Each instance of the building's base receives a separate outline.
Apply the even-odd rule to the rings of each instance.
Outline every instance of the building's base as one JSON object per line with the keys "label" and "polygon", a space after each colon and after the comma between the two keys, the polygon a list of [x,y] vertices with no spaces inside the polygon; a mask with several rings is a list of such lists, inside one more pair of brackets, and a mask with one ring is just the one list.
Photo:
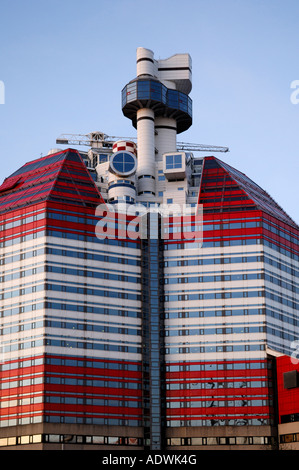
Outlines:
{"label": "building's base", "polygon": [[280,424],[278,427],[279,434],[280,448],[282,450],[299,450],[299,422],[289,422],[291,423]]}
{"label": "building's base", "polygon": [[49,423],[38,423],[29,425],[9,427],[0,429],[0,450],[143,450],[143,429],[135,427],[102,426],[92,425]]}
{"label": "building's base", "polygon": [[[143,428],[124,426],[107,426],[74,424],[39,423],[27,425],[7,427],[0,429],[0,450],[106,450],[117,451],[121,450],[132,451],[150,450],[144,444]],[[165,447],[164,451],[193,450],[299,450],[299,422],[280,425],[276,428],[269,426],[241,426],[189,427],[167,428],[165,435]]]}
{"label": "building's base", "polygon": [[220,426],[210,427],[204,426],[202,427],[181,427],[168,429],[166,432],[167,450],[177,450],[183,447],[187,450],[277,450],[277,429],[270,426]]}

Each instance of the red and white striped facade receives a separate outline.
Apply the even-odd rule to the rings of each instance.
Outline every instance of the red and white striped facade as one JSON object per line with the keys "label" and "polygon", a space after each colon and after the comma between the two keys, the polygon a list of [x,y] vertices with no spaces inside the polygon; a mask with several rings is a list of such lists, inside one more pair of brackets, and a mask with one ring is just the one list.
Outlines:
{"label": "red and white striped facade", "polygon": [[[128,141],[115,142],[109,159],[119,153],[133,155],[137,165],[132,173],[124,171],[124,176],[112,172],[109,161],[97,164],[97,182],[92,179],[79,153],[70,148],[27,163],[0,185],[1,374],[0,447],[59,449],[64,444],[71,448],[128,449],[277,449],[277,420],[284,425],[291,415],[297,417],[297,394],[289,407],[280,406],[281,413],[277,415],[277,400],[286,395],[291,401],[293,394],[283,391],[281,374],[286,371],[298,336],[298,227],[268,194],[242,173],[214,157],[195,158],[188,153],[167,147],[168,138],[174,143],[172,124],[147,107],[138,110],[137,145]],[[138,54],[139,77],[145,88],[148,84],[140,71],[161,66],[160,80],[170,93],[165,99],[170,107],[173,98],[190,92],[190,61],[179,55],[170,62],[156,61],[142,50]],[[147,226],[147,237],[141,236],[142,217],[135,213],[118,213],[114,204],[118,200],[143,204],[149,214],[151,205],[191,207],[190,215],[163,214]],[[189,126],[188,113],[178,107],[176,125]],[[174,65],[188,69],[175,80],[173,73]],[[199,226],[195,214],[202,213]],[[157,229],[157,238],[148,235]]]}
{"label": "red and white striped facade", "polygon": [[136,155],[137,155],[137,147],[135,143],[136,142],[128,141],[116,141],[113,145],[112,149],[114,153],[121,151],[125,151],[130,152]]}

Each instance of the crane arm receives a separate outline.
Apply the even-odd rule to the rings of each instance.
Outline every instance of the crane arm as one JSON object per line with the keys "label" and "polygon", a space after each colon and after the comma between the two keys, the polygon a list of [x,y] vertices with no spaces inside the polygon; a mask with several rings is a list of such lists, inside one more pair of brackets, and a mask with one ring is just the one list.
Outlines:
{"label": "crane arm", "polygon": [[[125,140],[136,141],[136,138],[129,137],[125,137],[109,136],[107,134],[100,132],[94,132],[87,134],[64,134],[56,139],[56,143],[62,145],[68,145],[87,146],[91,148],[112,148],[113,144],[118,140]],[[199,152],[197,151],[206,152],[229,152],[229,147],[224,147],[208,145],[182,142],[177,142],[177,149],[180,151]]]}

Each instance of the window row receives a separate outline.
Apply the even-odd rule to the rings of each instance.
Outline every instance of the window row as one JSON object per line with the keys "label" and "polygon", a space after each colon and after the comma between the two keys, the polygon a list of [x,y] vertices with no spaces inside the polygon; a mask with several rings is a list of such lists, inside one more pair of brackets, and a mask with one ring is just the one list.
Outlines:
{"label": "window row", "polygon": [[136,283],[140,283],[140,277],[123,274],[114,274],[110,272],[98,272],[94,270],[81,269],[77,269],[65,267],[61,267],[52,265],[47,265],[46,270],[47,272],[67,274],[68,275],[77,276],[90,277],[96,279],[101,279],[114,280],[118,281]]}
{"label": "window row", "polygon": [[211,378],[207,378],[204,380],[199,380],[193,379],[192,381],[186,379],[183,381],[173,381],[167,380],[166,385],[166,390],[211,390],[242,389],[238,392],[241,393],[242,390],[250,388],[263,388],[267,389],[271,386],[272,382],[263,380],[229,380],[228,378],[216,380],[212,380]]}
{"label": "window row", "polygon": [[166,309],[165,316],[166,319],[185,318],[199,318],[220,317],[233,316],[256,315],[260,315],[264,314],[264,310],[261,308],[247,308],[245,309],[236,309],[232,310],[230,309],[212,310],[208,309],[204,310],[182,311],[167,311]]}
{"label": "window row", "polygon": [[197,242],[193,239],[189,242],[182,243],[184,242],[178,243],[165,243],[164,248],[166,250],[173,250],[199,248],[225,247],[228,246],[238,246],[257,245],[261,244],[261,239],[252,239],[249,238],[245,239],[230,240],[212,241],[203,241]]}
{"label": "window row", "polygon": [[273,437],[263,436],[243,436],[241,437],[203,437],[175,438],[171,438],[167,440],[167,446],[206,446],[239,445],[268,445],[275,446],[275,440]]}
{"label": "window row", "polygon": [[299,261],[299,255],[295,253],[288,247],[287,246],[285,247],[280,243],[274,243],[264,236],[263,239],[263,245],[268,247],[290,258],[294,260]]}
{"label": "window row", "polygon": [[297,299],[293,299],[290,297],[286,295],[281,294],[277,294],[273,291],[268,288],[269,289],[265,289],[264,295],[266,298],[271,300],[282,304],[286,306],[294,309],[297,310],[299,309],[299,303],[296,302]]}
{"label": "window row", "polygon": [[[265,297],[265,292],[262,290],[258,291],[254,291],[246,290],[248,291],[233,292],[229,292],[225,291],[216,293],[213,292],[204,294],[182,294],[164,295],[164,301],[167,302],[198,300],[222,299],[242,298],[246,298]],[[285,305],[290,305],[286,300],[282,301]]]}
{"label": "window row", "polygon": [[265,348],[265,344],[248,344],[244,345],[230,345],[208,346],[200,346],[188,347],[190,346],[182,347],[165,347],[165,354],[181,354],[208,353],[231,352],[256,351],[264,351],[266,347]]}
{"label": "window row", "polygon": [[[53,302],[38,302],[34,304],[29,303],[29,304],[18,307],[9,308],[0,311],[0,318],[3,317],[17,315],[21,313],[25,313],[39,310],[44,308],[49,309],[60,310],[72,312],[77,312],[92,313],[106,315],[111,315],[115,316],[124,317],[140,318],[141,314],[139,310],[136,309],[131,311],[123,309],[117,309],[102,307],[91,306],[87,304],[82,305],[78,304],[72,304]],[[24,329],[30,329],[35,327],[29,325],[31,324],[24,324]]]}
{"label": "window row", "polygon": [[140,278],[136,276],[132,276],[125,274],[115,274],[108,272],[98,272],[94,270],[68,268],[51,265],[42,265],[42,266],[26,269],[17,270],[13,272],[0,277],[0,282],[7,282],[13,280],[27,277],[45,272],[51,272],[71,275],[76,276],[89,277],[97,279],[107,279],[126,282],[138,283],[140,282]]}
{"label": "window row", "polygon": [[[126,379],[107,380],[96,380],[96,379],[61,377],[53,375],[46,374],[45,376],[33,377],[26,379],[20,380],[16,380],[2,381],[2,389],[6,389],[40,384],[44,383],[49,384],[72,385],[91,387],[101,387],[106,388],[108,387],[122,389],[132,389],[137,390],[141,389],[141,382],[136,380],[136,381]],[[68,401],[63,401],[66,403]]]}
{"label": "window row", "polygon": [[290,433],[292,434],[288,434],[280,435],[280,443],[286,443],[299,442],[299,433]]}
{"label": "window row", "polygon": [[25,367],[29,367],[42,365],[44,363],[44,359],[40,357],[41,358],[31,359],[23,361],[5,362],[1,364],[1,367],[2,371],[9,370],[17,369]]}
{"label": "window row", "polygon": [[182,336],[213,335],[222,334],[220,335],[229,334],[233,334],[262,333],[266,331],[264,326],[251,326],[253,327],[245,326],[240,327],[236,327],[204,328],[192,328],[177,329],[169,328],[165,330],[165,336]]}
{"label": "window row", "polygon": [[227,361],[223,362],[217,361],[218,362],[189,363],[185,363],[187,362],[173,364],[169,363],[166,366],[166,371],[170,372],[187,371],[202,371],[233,370],[252,370],[267,369],[268,365],[265,361],[236,362],[231,362]]}
{"label": "window row", "polygon": [[299,270],[296,269],[295,266],[293,266],[284,261],[277,259],[277,262],[275,259],[269,258],[266,254],[264,257],[264,262],[270,265],[291,275],[296,277],[297,279],[299,276]]}
{"label": "window row", "polygon": [[227,419],[215,416],[211,419],[204,419],[206,418],[198,419],[189,419],[183,420],[177,419],[167,420],[167,427],[198,427],[207,426],[211,427],[220,426],[253,426],[268,425],[273,424],[273,419],[266,414],[262,414],[251,416],[247,415],[243,418],[237,418],[230,416],[227,417]]}
{"label": "window row", "polygon": [[261,222],[259,221],[249,221],[243,220],[245,221],[225,223],[227,222],[225,222],[212,224],[204,224],[203,227],[203,231],[228,230],[235,229],[251,228],[254,228],[261,227]]}
{"label": "window row", "polygon": [[117,316],[122,317],[141,318],[141,312],[136,309],[133,310],[119,309],[111,307],[101,307],[91,306],[87,304],[82,305],[78,304],[61,303],[49,301],[45,302],[45,308],[50,309],[82,312]]}
{"label": "window row", "polygon": [[15,237],[10,239],[6,238],[5,240],[0,242],[0,248],[8,247],[14,245],[21,243],[27,242],[32,240],[35,239],[46,236],[46,232],[43,227],[37,231],[37,230],[33,232],[28,230],[27,232],[31,232],[26,235],[23,234],[26,233],[22,231],[23,235],[19,235]]}
{"label": "window row", "polygon": [[30,250],[26,252],[24,250],[20,250],[13,252],[7,253],[7,255],[0,258],[0,265],[6,265],[12,263],[17,263],[20,261],[34,257],[40,256],[46,253],[44,248],[40,248],[38,249]]}
{"label": "window row", "polygon": [[21,445],[43,443],[60,443],[61,447],[64,444],[80,444],[109,445],[134,446],[142,446],[142,439],[134,437],[120,437],[108,436],[86,435],[71,435],[39,434],[34,435],[24,435],[16,437],[0,438],[0,447]]}
{"label": "window row", "polygon": [[278,338],[283,339],[291,343],[292,342],[297,340],[298,336],[298,332],[295,332],[289,333],[283,329],[284,330],[280,330],[277,326],[274,328],[270,326],[267,326],[266,331],[267,335],[271,336],[269,335],[275,336]]}
{"label": "window row", "polygon": [[[51,248],[49,247],[45,253],[58,256],[64,256],[83,259],[94,261],[114,263],[130,265],[136,266],[140,266],[140,260],[135,257],[131,257],[128,253],[124,259],[124,257],[109,255],[105,255],[88,252],[68,250],[64,249]],[[111,240],[111,244],[113,244],[113,240]],[[118,245],[121,246],[126,246],[124,245]]]}
{"label": "window row", "polygon": [[81,241],[96,243],[112,246],[116,246],[134,248],[139,248],[139,240],[135,241],[133,238],[128,237],[130,241],[124,240],[122,236],[121,239],[113,238],[109,237],[105,238],[98,238],[95,233],[91,232],[91,236],[87,235],[85,231],[81,234],[63,231],[57,230],[50,230],[50,229],[46,231],[46,235],[50,237],[56,237],[66,239]]}
{"label": "window row", "polygon": [[[130,400],[118,399],[96,398],[79,397],[75,396],[74,397],[54,396],[45,396],[45,403],[64,404],[70,404],[79,405],[94,406],[117,407],[142,408],[142,402],[135,399]],[[131,388],[130,386],[126,388]]]}
{"label": "window row", "polygon": [[0,225],[0,232],[4,230],[6,230],[37,221],[45,218],[47,213],[43,212],[38,212],[40,213],[32,213],[32,215],[29,215],[23,218],[20,218],[20,215],[10,221],[8,220],[4,222],[4,223]]}
{"label": "window row", "polygon": [[43,320],[39,320],[39,321],[30,322],[26,323],[17,323],[13,325],[1,328],[0,329],[0,335],[7,335],[16,333],[22,331],[32,330],[34,329],[41,328],[45,325]]}
{"label": "window row", "polygon": [[36,366],[44,364],[51,365],[67,367],[74,367],[95,368],[111,370],[140,371],[141,369],[141,364],[130,362],[112,362],[106,358],[101,361],[91,358],[72,358],[68,356],[62,357],[52,357],[46,356],[8,363],[7,362],[2,364],[2,370],[10,370]]}
{"label": "window row", "polygon": [[23,287],[10,291],[7,290],[9,289],[3,289],[3,293],[0,293],[0,298],[1,300],[6,299],[8,299],[25,295],[38,292],[42,292],[45,288],[45,284],[43,282],[42,284],[36,285],[32,285],[29,287]]}
{"label": "window row", "polygon": [[87,225],[93,225],[95,226],[98,221],[97,217],[88,216],[76,215],[72,215],[64,213],[52,212],[46,212],[46,217],[51,219],[76,223]]}
{"label": "window row", "polygon": [[172,261],[167,259],[164,263],[164,267],[189,266],[201,266],[219,264],[227,264],[244,263],[248,264],[249,263],[254,263],[263,262],[263,256],[240,256],[226,257],[224,258],[216,256],[206,258],[202,256],[200,257],[196,257],[193,259],[185,259]]}
{"label": "window row", "polygon": [[[124,344],[119,344],[115,345],[108,342],[104,343],[97,343],[94,341],[90,342],[74,341],[67,341],[58,339],[54,339],[46,338],[44,342],[46,346],[59,347],[70,348],[94,350],[103,351],[110,351],[126,353],[141,354],[143,348],[136,346],[128,346]],[[126,343],[123,340],[122,343]],[[24,343],[24,346],[28,343]]]}
{"label": "window row", "polygon": [[294,243],[299,243],[299,240],[293,232],[286,232],[282,230],[286,230],[284,227],[282,228],[279,226],[273,223],[273,226],[271,222],[271,225],[265,221],[262,222],[262,227],[268,230],[272,233],[279,235],[281,237],[285,238],[289,241],[293,242]]}
{"label": "window row", "polygon": [[270,275],[266,273],[265,274],[265,280],[276,285],[277,285],[282,288],[289,290],[298,294],[299,292],[299,288],[292,284],[284,281],[280,276],[278,279],[278,277]]}
{"label": "window row", "polygon": [[48,248],[41,248],[30,251],[25,252],[21,250],[17,252],[15,252],[13,256],[9,253],[8,256],[0,258],[0,265],[6,265],[10,263],[16,263],[23,260],[28,259],[46,254],[50,254],[55,255],[60,257],[63,256],[82,259],[91,260],[102,262],[106,262],[131,265],[136,266],[140,266],[140,261],[134,257],[129,254],[127,254],[125,258],[119,256],[105,255],[77,250],[70,250],[47,247]]}
{"label": "window row", "polygon": [[115,418],[99,417],[74,416],[67,416],[69,415],[61,416],[48,413],[44,418],[44,422],[49,423],[54,423],[77,424],[92,424],[96,425],[119,426],[129,426],[138,427],[143,425],[142,420],[134,419],[128,419],[124,417],[120,418],[116,417]]}
{"label": "window row", "polygon": [[299,420],[299,413],[292,413],[294,414],[282,415],[281,418],[281,422],[282,424],[294,422],[298,422]]}
{"label": "window row", "polygon": [[141,330],[136,328],[120,327],[115,327],[107,325],[96,324],[92,324],[85,322],[84,323],[78,322],[61,321],[51,320],[46,320],[45,326],[51,328],[59,328],[75,330],[87,331],[91,331],[105,333],[110,333],[126,335],[137,335],[137,336],[141,335]]}
{"label": "window row", "polygon": [[20,398],[11,400],[1,400],[1,408],[14,407],[19,406],[23,406],[31,404],[36,404],[45,402],[42,396],[35,396],[37,397],[22,398],[24,399]]}
{"label": "window row", "polygon": [[130,426],[135,427],[142,426],[142,421],[137,419],[115,418],[107,418],[76,416],[67,416],[51,415],[49,414],[45,416],[35,415],[32,412],[31,416],[21,417],[16,418],[2,419],[0,422],[0,428],[13,426],[40,423],[44,422],[49,423],[81,424],[107,425],[114,426]]}
{"label": "window row", "polygon": [[167,408],[174,409],[183,408],[184,410],[187,408],[198,408],[227,407],[259,407],[270,406],[269,400],[243,398],[241,399],[233,398],[235,399],[221,399],[218,397],[214,397],[213,399],[195,400],[171,401],[167,401]]}
{"label": "window row", "polygon": [[14,380],[6,381],[6,383],[3,379],[1,383],[1,388],[4,389],[14,388],[19,387],[23,387],[27,386],[36,385],[44,383],[44,377],[40,376],[41,377],[30,378],[22,380]]}
{"label": "window row", "polygon": [[[110,298],[114,298],[134,300],[141,300],[141,295],[133,293],[120,291],[120,292],[110,290],[106,290],[84,287],[77,287],[73,285],[68,285],[56,284],[48,282],[43,286],[37,286],[37,290],[42,290],[41,287],[48,291],[63,292],[79,294],[93,296],[97,296]],[[28,293],[26,289],[24,289],[24,293]],[[17,291],[13,291],[12,295],[13,294]],[[3,298],[9,298],[8,292],[8,297]]]}
{"label": "window row", "polygon": [[37,348],[43,346],[48,346],[61,347],[71,349],[75,348],[78,349],[84,349],[92,350],[118,352],[125,353],[141,354],[142,348],[137,346],[117,345],[112,344],[108,343],[101,343],[101,344],[93,342],[71,341],[67,341],[63,340],[46,338],[47,339],[40,339],[36,338],[38,339],[23,341],[25,342],[16,342],[9,344],[2,345],[5,353],[27,349]]}
{"label": "window row", "polygon": [[202,276],[194,276],[190,275],[185,277],[178,277],[176,272],[175,277],[167,277],[163,280],[165,284],[177,284],[192,283],[196,283],[211,282],[211,283],[227,281],[236,281],[249,280],[264,279],[264,273],[242,274],[243,273],[235,274],[210,275]]}
{"label": "window row", "polygon": [[159,82],[151,80],[136,80],[123,88],[122,93],[122,107],[125,107],[130,102],[138,100],[150,100],[159,102],[160,106],[164,105],[166,110],[169,108],[179,110],[192,116],[192,100],[188,95],[173,89],[168,89],[166,86]]}
{"label": "window row", "polygon": [[285,324],[288,323],[293,326],[297,326],[299,325],[299,321],[296,312],[292,313],[286,311],[282,309],[275,308],[271,305],[271,311],[270,308],[266,308],[266,316],[269,318],[273,318],[277,319],[281,321]]}
{"label": "window row", "polygon": [[43,266],[38,266],[40,267],[29,268],[31,269],[26,269],[26,270],[22,268],[13,272],[0,277],[0,282],[6,282],[22,278],[27,277],[45,272],[47,267]]}

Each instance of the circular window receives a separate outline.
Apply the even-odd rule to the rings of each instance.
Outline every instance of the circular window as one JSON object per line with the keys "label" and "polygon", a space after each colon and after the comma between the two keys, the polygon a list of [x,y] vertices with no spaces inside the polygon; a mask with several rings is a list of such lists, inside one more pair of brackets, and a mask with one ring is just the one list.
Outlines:
{"label": "circular window", "polygon": [[110,168],[112,172],[117,174],[120,175],[129,175],[133,173],[136,169],[136,159],[134,155],[129,152],[118,152],[113,155],[112,156],[110,160]]}

